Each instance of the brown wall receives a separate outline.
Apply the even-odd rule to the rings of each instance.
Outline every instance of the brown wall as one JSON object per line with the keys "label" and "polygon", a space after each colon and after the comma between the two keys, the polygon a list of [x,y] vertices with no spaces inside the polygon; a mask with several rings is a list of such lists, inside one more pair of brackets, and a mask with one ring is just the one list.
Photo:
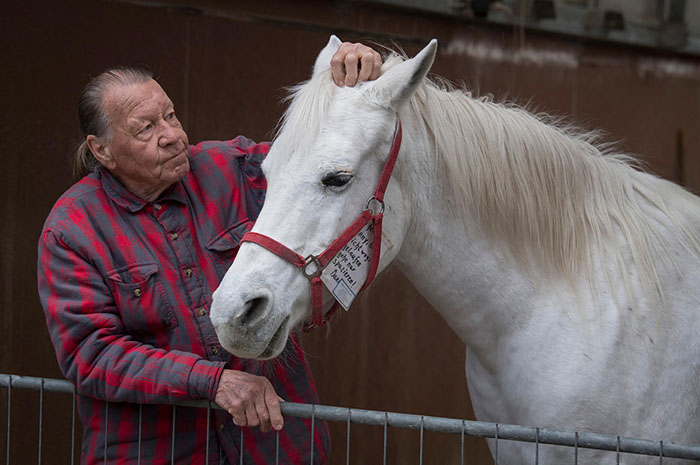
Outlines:
{"label": "brown wall", "polygon": [[[143,6],[135,1],[61,1],[12,2],[4,6],[0,26],[3,31],[0,130],[3,168],[0,173],[0,372],[60,377],[36,293],[36,244],[43,222],[56,198],[71,184],[68,156],[79,135],[75,114],[78,93],[89,77],[114,64],[147,64],[173,99],[192,141],[244,134],[256,140],[268,139],[281,110],[282,87],[306,79],[318,51],[333,31],[345,40],[373,39],[386,44],[394,40],[412,54],[434,36],[442,45],[433,71],[483,94],[505,97],[606,131],[625,148],[638,154],[657,173],[700,191],[699,123],[700,59],[666,55],[640,49],[527,33],[523,50],[512,39],[511,29],[342,1],[269,2],[209,0],[188,2],[201,10]],[[379,282],[364,301],[332,323],[332,329],[310,334],[304,339],[322,400],[326,404],[464,418],[473,416],[465,386],[463,345],[399,273],[392,271]],[[43,463],[67,463],[70,452],[70,398],[46,394]],[[38,395],[15,392],[13,398],[12,463],[33,463],[36,459]],[[382,463],[382,429],[352,426],[351,463]],[[425,463],[445,463],[459,459],[460,437],[426,434]],[[417,432],[389,431],[389,463],[417,461]],[[332,463],[345,463],[345,425],[332,425],[335,445]],[[469,463],[489,463],[484,441],[475,439],[467,442]],[[5,430],[0,426],[0,454],[5,450]],[[0,419],[6,416],[6,402],[0,400]]]}

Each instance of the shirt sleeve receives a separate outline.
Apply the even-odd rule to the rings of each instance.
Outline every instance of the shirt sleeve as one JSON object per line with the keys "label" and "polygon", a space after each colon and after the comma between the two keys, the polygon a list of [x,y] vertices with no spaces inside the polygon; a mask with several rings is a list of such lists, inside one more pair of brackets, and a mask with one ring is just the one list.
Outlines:
{"label": "shirt sleeve", "polygon": [[248,202],[248,215],[250,219],[255,219],[262,208],[264,202],[267,185],[261,166],[269,151],[271,146],[270,142],[265,142],[257,143],[243,136],[238,136],[230,142],[232,147],[242,155],[239,159],[241,162],[241,171],[243,178],[239,180],[239,190],[245,190],[246,197]]}
{"label": "shirt sleeve", "polygon": [[213,401],[225,363],[206,360],[194,354],[174,350],[168,351],[139,342],[127,333],[109,288],[99,271],[71,247],[54,231],[46,229],[41,236],[38,254],[38,288],[52,342],[55,348],[59,366],[66,378],[73,382],[81,394],[112,402],[157,403],[172,403],[180,400],[205,398]]}

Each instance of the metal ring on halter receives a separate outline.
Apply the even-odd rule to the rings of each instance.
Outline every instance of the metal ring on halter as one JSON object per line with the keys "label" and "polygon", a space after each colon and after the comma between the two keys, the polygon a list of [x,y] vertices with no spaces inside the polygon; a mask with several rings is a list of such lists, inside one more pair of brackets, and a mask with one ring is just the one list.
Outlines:
{"label": "metal ring on halter", "polygon": [[[368,201],[366,207],[367,211],[368,209],[372,215],[375,216],[379,214],[383,214],[385,206],[383,201],[379,200],[374,196],[372,196]],[[379,206],[378,211],[377,211],[371,207],[374,206]]]}
{"label": "metal ring on halter", "polygon": [[[316,277],[321,275],[323,268],[317,256],[310,254],[305,258],[305,262],[302,268],[302,272],[307,279],[311,280]],[[311,273],[309,273],[307,269],[311,264],[315,265],[316,270]]]}

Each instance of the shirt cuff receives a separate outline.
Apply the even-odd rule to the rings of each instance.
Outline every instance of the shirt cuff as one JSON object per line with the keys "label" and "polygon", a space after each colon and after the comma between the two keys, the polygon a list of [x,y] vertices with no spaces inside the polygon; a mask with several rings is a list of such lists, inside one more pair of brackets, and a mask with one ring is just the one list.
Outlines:
{"label": "shirt cuff", "polygon": [[214,400],[220,377],[226,365],[226,362],[220,361],[212,361],[200,359],[194,365],[191,371],[188,379],[189,395],[195,399],[205,399]]}

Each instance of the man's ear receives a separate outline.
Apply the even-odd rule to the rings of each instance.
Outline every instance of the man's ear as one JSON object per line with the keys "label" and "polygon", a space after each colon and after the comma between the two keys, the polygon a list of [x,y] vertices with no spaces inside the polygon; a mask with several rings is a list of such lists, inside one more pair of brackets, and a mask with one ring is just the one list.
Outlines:
{"label": "man's ear", "polygon": [[116,165],[109,146],[101,139],[93,135],[88,135],[86,138],[86,142],[88,147],[99,163],[109,170],[113,169]]}
{"label": "man's ear", "polygon": [[340,39],[336,35],[331,35],[327,44],[324,48],[319,54],[316,60],[313,71],[312,77],[320,73],[330,69],[331,62],[330,64],[331,59],[342,43]]}
{"label": "man's ear", "polygon": [[382,107],[397,110],[400,105],[411,97],[428,73],[431,67],[437,52],[437,39],[432,39],[429,44],[414,57],[390,68],[375,81],[371,82],[366,85],[367,96],[372,102]]}

